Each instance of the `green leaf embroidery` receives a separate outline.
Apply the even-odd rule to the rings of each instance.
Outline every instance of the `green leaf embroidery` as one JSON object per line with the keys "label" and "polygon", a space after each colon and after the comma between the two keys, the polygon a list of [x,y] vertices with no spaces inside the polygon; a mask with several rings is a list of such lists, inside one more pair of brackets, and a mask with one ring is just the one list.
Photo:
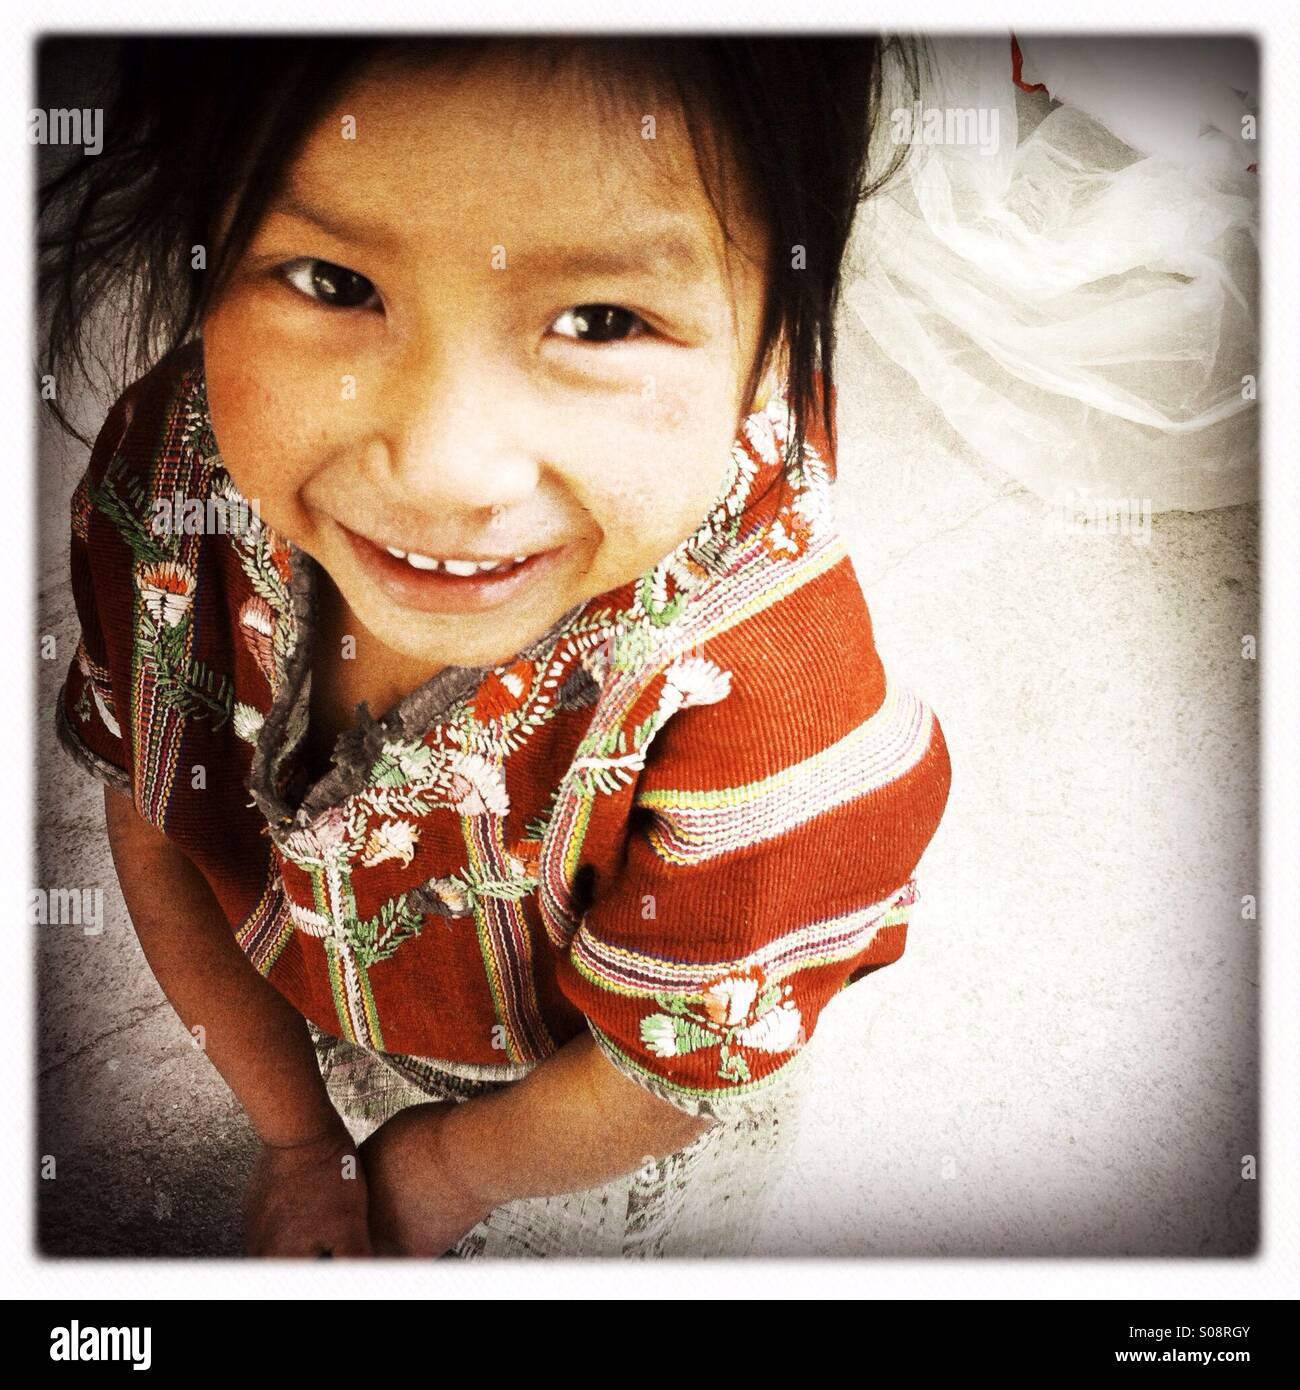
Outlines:
{"label": "green leaf embroidery", "polygon": [[418,934],[423,923],[423,915],[410,906],[404,893],[383,904],[373,917],[352,922],[343,934],[355,951],[359,965],[367,967],[392,956],[403,942]]}

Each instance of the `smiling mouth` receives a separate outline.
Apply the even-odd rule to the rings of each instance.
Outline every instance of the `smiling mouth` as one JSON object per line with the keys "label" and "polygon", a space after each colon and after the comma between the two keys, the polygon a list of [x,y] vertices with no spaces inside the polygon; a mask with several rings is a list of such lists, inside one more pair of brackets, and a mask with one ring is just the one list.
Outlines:
{"label": "smiling mouth", "polygon": [[502,558],[436,557],[405,551],[393,546],[383,547],[390,556],[405,562],[414,569],[423,572],[440,572],[459,577],[468,578],[484,573],[507,573],[532,558],[529,553]]}
{"label": "smiling mouth", "polygon": [[373,541],[342,526],[355,555],[369,575],[392,603],[402,608],[431,613],[468,614],[502,606],[545,578],[568,549],[567,544],[540,551],[509,556],[432,556]]}

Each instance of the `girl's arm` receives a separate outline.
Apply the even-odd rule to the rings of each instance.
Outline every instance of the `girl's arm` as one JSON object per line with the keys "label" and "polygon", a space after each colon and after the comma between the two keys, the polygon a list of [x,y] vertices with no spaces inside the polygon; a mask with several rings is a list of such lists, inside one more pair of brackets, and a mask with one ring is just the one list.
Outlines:
{"label": "girl's arm", "polygon": [[490,1208],[509,1200],[571,1192],[601,1184],[638,1168],[650,1157],[661,1158],[684,1147],[714,1122],[687,1114],[628,1079],[608,1061],[589,1032],[584,1031],[516,1084],[456,1107],[440,1128],[441,1148],[450,1170]]}
{"label": "girl's arm", "polygon": [[181,851],[139,816],[128,796],[105,787],[105,813],[112,854],[126,904],[145,955],[161,987],[187,1029],[202,1028],[203,1050],[240,1100],[259,1136],[270,1145],[288,1145],[319,1137],[340,1123],[325,1090],[304,1018],[258,972],[241,950],[205,879]]}
{"label": "girl's arm", "polygon": [[570,1041],[521,1080],[492,1093],[455,1105],[419,1105],[397,1113],[362,1145],[371,1193],[371,1228],[377,1253],[438,1255],[498,1205],[514,1199],[559,1194],[597,1186],[636,1169],[650,1157],[663,1157],[682,1148],[714,1122],[685,1113],[626,1078],[606,1058],[588,1032]]}
{"label": "girl's arm", "polygon": [[246,1214],[253,1253],[311,1254],[327,1247],[337,1253],[368,1253],[365,1181],[345,1126],[330,1102],[303,1016],[246,959],[204,877],[180,850],[138,815],[129,796],[105,787],[105,814],[111,849],[123,895],[147,961],[172,1006],[188,1029],[201,1028],[204,1051],[242,1104],[265,1147],[251,1181]]}

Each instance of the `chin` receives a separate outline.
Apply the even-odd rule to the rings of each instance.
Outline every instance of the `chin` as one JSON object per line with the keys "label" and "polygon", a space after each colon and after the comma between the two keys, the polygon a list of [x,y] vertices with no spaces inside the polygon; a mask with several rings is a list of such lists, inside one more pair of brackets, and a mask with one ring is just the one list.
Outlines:
{"label": "chin", "polygon": [[428,668],[431,674],[444,667],[494,667],[509,660],[545,629],[517,637],[508,633],[494,642],[483,629],[483,620],[471,618],[454,620],[464,625],[458,633],[448,630],[440,634],[428,627],[393,621],[392,613],[364,614],[354,609],[359,619],[374,639],[405,660]]}

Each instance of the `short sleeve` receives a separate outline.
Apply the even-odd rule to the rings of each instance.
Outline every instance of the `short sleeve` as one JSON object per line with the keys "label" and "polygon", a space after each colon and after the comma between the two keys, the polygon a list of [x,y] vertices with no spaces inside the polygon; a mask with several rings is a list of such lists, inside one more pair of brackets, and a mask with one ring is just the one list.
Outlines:
{"label": "short sleeve", "polygon": [[902,956],[919,861],[942,816],[951,780],[948,753],[938,719],[917,695],[887,679],[871,642],[869,618],[846,561],[844,574],[827,579],[821,592],[826,629],[814,650],[783,646],[786,638],[807,641],[807,630],[765,630],[773,645],[758,645],[753,630],[680,662],[676,679],[685,690],[710,692],[666,721],[649,752],[634,796],[624,856],[610,883],[597,890],[568,946],[558,979],[609,1060],[633,1080],[688,1113],[721,1118],[763,1104],[812,1038],[821,1010],[841,989]]}
{"label": "short sleeve", "polygon": [[56,727],[61,744],[80,766],[115,789],[130,794],[132,785],[130,749],[122,724],[129,712],[129,651],[132,611],[129,563],[123,570],[118,553],[120,543],[96,505],[113,460],[119,456],[134,414],[131,391],[114,405],[96,439],[86,471],[74,491],[71,504],[70,580],[80,631],[75,652],[55,705]]}

